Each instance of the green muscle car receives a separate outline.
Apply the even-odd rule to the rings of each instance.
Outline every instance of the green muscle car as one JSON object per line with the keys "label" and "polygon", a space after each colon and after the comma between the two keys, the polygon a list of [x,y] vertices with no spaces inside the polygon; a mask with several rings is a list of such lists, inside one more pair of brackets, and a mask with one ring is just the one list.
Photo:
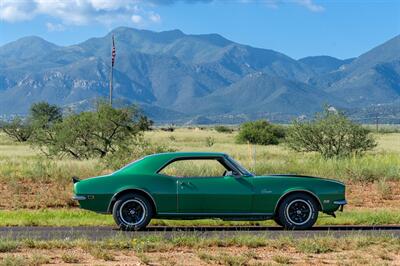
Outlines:
{"label": "green muscle car", "polygon": [[82,180],[74,177],[74,195],[73,199],[79,201],[81,208],[101,213],[112,213],[116,223],[123,230],[137,230],[144,229],[152,218],[179,219],[219,218],[225,220],[259,220],[274,219],[276,223],[287,229],[306,229],[312,227],[317,219],[319,211],[335,216],[334,212],[346,205],[345,194],[345,185],[338,181],[314,177],[295,175],[275,175],[255,176],[226,154],[210,152],[177,152],[150,155],[136,161],[111,174]]}

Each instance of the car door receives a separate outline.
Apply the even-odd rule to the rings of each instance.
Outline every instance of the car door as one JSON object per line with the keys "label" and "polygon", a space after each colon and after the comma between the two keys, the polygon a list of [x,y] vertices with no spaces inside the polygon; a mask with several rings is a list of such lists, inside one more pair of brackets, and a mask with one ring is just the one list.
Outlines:
{"label": "car door", "polygon": [[247,177],[223,176],[213,176],[209,177],[188,177],[179,179],[177,183],[178,199],[178,212],[183,213],[202,213],[204,214],[211,213],[231,214],[252,213],[252,208],[253,188]]}
{"label": "car door", "polygon": [[222,157],[212,157],[208,158],[202,157],[197,158],[184,158],[173,162],[165,168],[164,174],[175,176],[177,188],[177,209],[179,213],[248,213],[252,212],[252,207],[253,189],[249,177],[238,175],[234,176],[232,170]]}

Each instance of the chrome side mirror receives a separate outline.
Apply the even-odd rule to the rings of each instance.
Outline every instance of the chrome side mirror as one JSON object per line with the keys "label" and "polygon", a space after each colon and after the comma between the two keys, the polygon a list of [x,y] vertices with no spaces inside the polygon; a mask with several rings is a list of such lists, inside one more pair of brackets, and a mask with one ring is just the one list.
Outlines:
{"label": "chrome side mirror", "polygon": [[229,176],[237,178],[242,176],[237,172],[235,171],[227,171],[226,175],[224,176]]}
{"label": "chrome side mirror", "polygon": [[225,176],[233,176],[233,172],[231,171],[227,171],[225,174]]}

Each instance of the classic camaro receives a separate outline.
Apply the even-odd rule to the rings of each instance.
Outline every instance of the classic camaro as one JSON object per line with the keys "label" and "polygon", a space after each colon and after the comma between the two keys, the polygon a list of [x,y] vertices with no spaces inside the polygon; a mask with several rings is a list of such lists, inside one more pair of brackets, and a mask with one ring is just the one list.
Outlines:
{"label": "classic camaro", "polygon": [[119,170],[109,175],[102,176],[80,180],[74,176],[74,200],[79,201],[80,207],[86,209],[101,213],[112,213],[115,221],[122,230],[137,230],[144,229],[152,218],[179,219],[220,218],[224,220],[259,220],[274,219],[277,224],[287,229],[306,229],[312,227],[317,219],[319,211],[335,216],[334,212],[346,205],[345,194],[345,185],[338,181],[316,177],[293,175],[275,175],[255,176],[226,154],[210,152],[174,152],[149,155],[131,163]]}

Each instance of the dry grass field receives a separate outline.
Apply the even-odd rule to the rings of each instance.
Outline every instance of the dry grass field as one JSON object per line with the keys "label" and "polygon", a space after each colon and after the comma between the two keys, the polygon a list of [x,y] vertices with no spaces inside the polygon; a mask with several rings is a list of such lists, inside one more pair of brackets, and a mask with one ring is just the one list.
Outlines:
{"label": "dry grass field", "polygon": [[[318,224],[400,224],[400,133],[391,133],[375,135],[379,143],[376,149],[361,157],[325,160],[316,154],[295,153],[287,149],[285,145],[257,146],[235,143],[235,133],[219,133],[212,129],[180,128],[172,132],[157,130],[146,132],[145,137],[153,143],[165,144],[179,151],[212,151],[225,152],[231,155],[249,169],[257,174],[274,173],[292,173],[313,175],[338,179],[346,182],[349,205],[345,207],[345,212],[335,219],[321,215]],[[99,215],[76,209],[76,203],[71,200],[72,192],[71,176],[75,175],[84,178],[110,172],[98,160],[80,161],[69,159],[47,159],[25,144],[16,143],[4,135],[0,135],[0,225],[64,225],[113,224],[111,217],[99,219]],[[155,221],[156,224],[184,224],[188,222],[170,221]],[[223,221],[194,221],[201,224],[221,224]]]}

